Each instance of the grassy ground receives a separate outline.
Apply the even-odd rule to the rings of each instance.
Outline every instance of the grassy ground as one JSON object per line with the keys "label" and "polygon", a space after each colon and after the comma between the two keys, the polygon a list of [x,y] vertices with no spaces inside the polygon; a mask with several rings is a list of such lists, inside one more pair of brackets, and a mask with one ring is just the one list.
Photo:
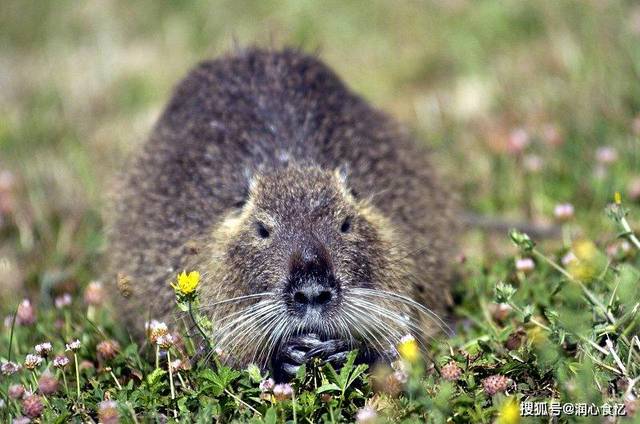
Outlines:
{"label": "grassy ground", "polygon": [[[409,2],[277,1],[105,1],[97,2],[6,0],[0,6],[0,311],[7,318],[0,331],[0,362],[18,362],[24,369],[0,380],[0,422],[30,414],[44,422],[91,421],[162,422],[176,414],[185,422],[209,422],[213,415],[232,420],[323,422],[382,420],[414,422],[518,422],[518,404],[525,402],[580,402],[596,406],[625,404],[628,414],[638,407],[640,366],[639,315],[640,253],[624,233],[640,221],[640,5],[619,1],[413,1]],[[212,369],[196,362],[168,373],[166,353],[155,367],[156,351],[151,343],[133,345],[102,303],[101,287],[87,283],[102,277],[104,190],[124,159],[144,138],[175,83],[196,61],[255,41],[266,46],[293,45],[318,52],[356,91],[402,120],[433,147],[442,171],[454,182],[466,208],[476,214],[561,226],[563,235],[531,245],[516,234],[517,247],[505,231],[493,235],[471,229],[461,243],[461,256],[456,260],[456,335],[433,344],[427,352],[436,365],[410,361],[410,346],[401,371],[346,368],[340,375],[316,365],[289,387],[268,388],[256,370]],[[25,357],[44,341],[52,342],[52,354],[30,371]],[[81,341],[78,352],[65,352],[71,364],[56,369],[52,360],[74,339]],[[171,358],[185,359],[194,348],[187,339],[168,349]],[[563,220],[553,215],[557,204],[572,203],[575,213]],[[73,295],[71,305],[55,307],[55,299],[65,293]],[[564,414],[559,421],[605,420]],[[15,320],[11,319],[22,299],[30,299],[33,312],[24,303]],[[615,191],[622,193],[622,205],[610,207]],[[18,384],[39,396],[19,396]],[[533,422],[550,418],[521,418]]]}

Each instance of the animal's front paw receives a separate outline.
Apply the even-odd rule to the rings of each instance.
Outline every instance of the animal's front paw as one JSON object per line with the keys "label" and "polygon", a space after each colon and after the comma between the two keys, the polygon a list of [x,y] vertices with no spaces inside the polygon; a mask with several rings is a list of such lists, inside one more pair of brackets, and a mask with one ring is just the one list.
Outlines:
{"label": "animal's front paw", "polygon": [[312,359],[317,358],[330,363],[335,367],[339,368],[345,360],[348,353],[348,347],[346,342],[339,340],[332,340],[324,341],[314,334],[307,334],[292,339],[282,346],[273,361],[272,365],[274,377],[276,381],[289,381],[294,377],[301,365],[306,363]]}
{"label": "animal's front paw", "polygon": [[277,354],[274,358],[272,364],[274,378],[277,382],[288,381],[293,378],[302,364],[306,363],[308,359],[307,354],[310,350],[317,348],[323,343],[316,334],[306,334],[290,340],[284,345],[281,346]]}
{"label": "animal's front paw", "polygon": [[350,350],[348,343],[342,340],[327,340],[309,350],[306,355],[308,360],[315,358],[321,359],[323,362],[330,363],[335,368],[340,368],[345,361]]}

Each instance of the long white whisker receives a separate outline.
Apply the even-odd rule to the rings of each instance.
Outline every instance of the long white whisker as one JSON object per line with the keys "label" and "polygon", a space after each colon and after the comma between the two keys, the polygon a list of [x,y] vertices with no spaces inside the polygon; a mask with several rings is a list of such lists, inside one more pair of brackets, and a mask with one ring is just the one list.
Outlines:
{"label": "long white whisker", "polygon": [[382,315],[390,320],[394,323],[398,324],[405,329],[409,329],[409,328],[417,333],[422,333],[422,328],[421,328],[410,320],[408,317],[406,318],[398,313],[390,310],[378,304],[370,302],[362,298],[354,299],[353,303],[363,306],[365,310],[366,309],[376,312],[381,315]]}
{"label": "long white whisker", "polygon": [[408,305],[414,306],[416,308],[425,313],[433,319],[434,319],[441,329],[446,332],[451,337],[454,333],[450,326],[443,321],[437,314],[425,306],[406,296],[395,293],[382,290],[375,290],[363,288],[354,288],[349,291],[356,295],[366,295],[375,296],[388,299],[391,297]]}
{"label": "long white whisker", "polygon": [[240,314],[234,319],[228,322],[222,326],[217,329],[215,335],[223,335],[227,333],[230,328],[233,332],[238,331],[244,327],[252,319],[258,316],[266,313],[272,309],[274,309],[276,306],[270,303],[267,304],[263,304],[258,307],[247,308],[242,314]]}
{"label": "long white whisker", "polygon": [[[221,327],[216,334],[222,335],[221,339],[216,343],[219,345],[224,345],[229,338],[243,330],[254,325],[254,321],[261,320],[265,315],[269,315],[272,311],[276,310],[278,305],[270,302],[262,305],[260,307],[239,316],[237,318]],[[231,329],[231,332],[226,330]]]}
{"label": "long white whisker", "polygon": [[[400,324],[401,328],[406,332],[402,335],[396,328],[392,333],[389,328],[383,327],[391,335],[392,335],[396,342],[391,345],[395,347],[403,335],[407,333],[410,328],[413,331],[418,335],[422,335],[422,329],[418,326],[410,321],[405,320],[403,317],[378,305],[359,299],[360,306],[366,310],[370,310],[379,314],[390,320],[394,323]],[[425,353],[427,351],[427,347],[423,342],[419,336],[417,340]]]}
{"label": "long white whisker", "polygon": [[251,299],[261,297],[265,297],[274,295],[274,292],[263,292],[261,293],[251,294],[222,300],[209,304],[200,306],[198,309],[201,310],[206,310],[211,309],[216,306],[218,306],[222,304],[239,302],[243,300]]}
{"label": "long white whisker", "polygon": [[252,361],[256,360],[256,354],[258,354],[257,358],[258,364],[265,366],[270,356],[269,354],[263,359],[265,351],[265,347],[269,346],[270,351],[273,340],[277,339],[276,332],[281,322],[286,320],[286,315],[280,313],[284,306],[281,302],[277,302],[277,306],[269,316],[264,318],[257,328],[257,332],[261,335],[253,356]]}
{"label": "long white whisker", "polygon": [[230,352],[235,352],[236,346],[243,346],[249,338],[258,336],[256,343],[253,343],[252,349],[253,347],[254,356],[259,349],[263,342],[263,340],[270,334],[266,330],[273,321],[273,318],[277,316],[277,308],[273,308],[256,317],[251,320],[251,325],[244,328],[243,334],[238,337],[230,348]]}
{"label": "long white whisker", "polygon": [[352,322],[357,329],[360,334],[364,336],[368,336],[368,339],[375,343],[378,347],[378,351],[383,352],[385,349],[385,347],[372,330],[361,321],[372,322],[372,320],[370,319],[361,320],[354,315],[350,314],[350,309],[354,312],[359,313],[362,318],[362,316],[372,318],[367,311],[345,303],[344,310],[353,318]]}
{"label": "long white whisker", "polygon": [[[375,317],[377,319],[368,319],[364,324],[371,324],[371,330],[377,332],[385,341],[386,345],[385,347],[381,346],[383,352],[392,348],[398,343],[393,340],[398,340],[403,336],[392,326],[385,326],[384,323]],[[374,318],[370,313],[372,311],[371,308],[361,306],[361,305],[352,304],[351,307],[362,314],[368,313],[370,317]]]}

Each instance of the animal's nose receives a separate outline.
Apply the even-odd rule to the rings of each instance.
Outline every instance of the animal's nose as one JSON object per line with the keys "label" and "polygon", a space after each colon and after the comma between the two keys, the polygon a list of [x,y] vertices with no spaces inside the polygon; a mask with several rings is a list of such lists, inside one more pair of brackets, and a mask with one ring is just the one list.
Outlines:
{"label": "animal's nose", "polygon": [[330,256],[325,247],[317,239],[306,240],[300,248],[292,254],[289,266],[289,285],[288,290],[293,308],[300,313],[305,313],[312,309],[325,310],[338,298],[339,288],[333,272]]}
{"label": "animal's nose", "polygon": [[298,308],[318,307],[322,308],[330,303],[334,296],[332,287],[322,287],[314,283],[308,284],[294,292],[293,297],[294,304]]}

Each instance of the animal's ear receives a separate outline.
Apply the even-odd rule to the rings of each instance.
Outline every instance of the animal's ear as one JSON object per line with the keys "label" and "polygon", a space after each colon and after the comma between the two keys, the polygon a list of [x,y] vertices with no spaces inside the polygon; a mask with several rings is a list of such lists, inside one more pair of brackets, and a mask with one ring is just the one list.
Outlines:
{"label": "animal's ear", "polygon": [[336,168],[334,172],[338,180],[346,187],[348,182],[349,169],[347,164],[343,164]]}
{"label": "animal's ear", "polygon": [[247,202],[251,192],[255,189],[256,181],[256,174],[253,170],[248,167],[246,167],[243,172],[242,177],[239,182],[238,191],[235,196],[233,207],[239,209],[244,207]]}
{"label": "animal's ear", "polygon": [[354,188],[349,183],[349,172],[350,174],[349,168],[347,164],[343,164],[339,166],[339,167],[335,169],[334,173],[336,177],[343,187],[345,191],[353,197],[357,199],[357,194]]}
{"label": "animal's ear", "polygon": [[248,170],[246,170],[245,173],[247,191],[247,195],[249,195],[257,189],[258,179],[258,174],[255,172],[251,172]]}

